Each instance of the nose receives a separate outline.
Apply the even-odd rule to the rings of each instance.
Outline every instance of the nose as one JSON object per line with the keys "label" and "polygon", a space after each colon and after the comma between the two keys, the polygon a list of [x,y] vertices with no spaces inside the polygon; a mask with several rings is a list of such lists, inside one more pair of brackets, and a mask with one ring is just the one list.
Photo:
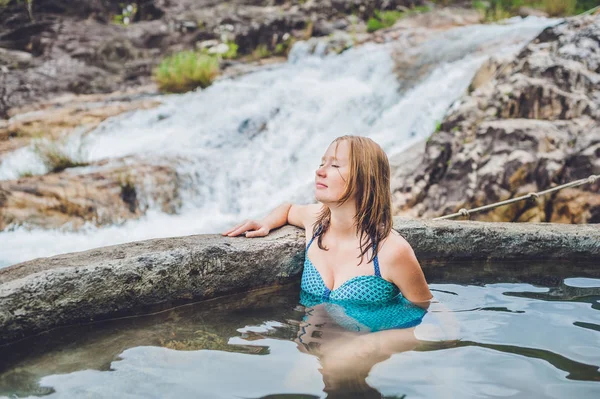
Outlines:
{"label": "nose", "polygon": [[320,177],[326,177],[325,169],[324,166],[320,166],[316,171],[316,175]]}

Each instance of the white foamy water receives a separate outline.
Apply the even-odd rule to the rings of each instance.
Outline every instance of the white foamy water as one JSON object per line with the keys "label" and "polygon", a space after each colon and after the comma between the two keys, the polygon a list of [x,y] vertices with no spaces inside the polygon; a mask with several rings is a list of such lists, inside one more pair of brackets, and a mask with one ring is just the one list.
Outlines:
{"label": "white foamy water", "polygon": [[[150,238],[219,232],[242,219],[262,216],[283,201],[311,202],[313,198],[313,176],[321,156],[334,138],[348,133],[372,137],[392,156],[429,135],[454,101],[463,94],[477,69],[490,55],[515,52],[547,26],[554,24],[556,20],[529,18],[502,25],[482,25],[459,28],[445,32],[406,54],[420,61],[415,64],[434,63],[434,68],[408,91],[402,91],[393,70],[390,45],[366,45],[337,55],[323,56],[307,55],[301,43],[295,47],[288,63],[234,79],[219,81],[206,90],[162,97],[163,105],[151,110],[140,110],[109,119],[88,135],[76,134],[65,143],[71,153],[79,153],[89,161],[133,157],[150,162],[171,162],[176,165],[181,182],[182,209],[175,217],[152,209],[143,219],[103,228],[90,227],[78,232],[17,228],[0,234],[0,267],[39,257]],[[45,173],[45,168],[29,147],[6,156],[0,165],[0,179],[14,179],[22,172]]]}

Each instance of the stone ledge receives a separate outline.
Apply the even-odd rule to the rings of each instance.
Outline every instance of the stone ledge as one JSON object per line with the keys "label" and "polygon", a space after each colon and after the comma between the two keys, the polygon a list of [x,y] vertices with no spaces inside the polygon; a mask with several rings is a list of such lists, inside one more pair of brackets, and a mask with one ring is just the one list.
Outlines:
{"label": "stone ledge", "polygon": [[[302,269],[305,241],[303,231],[294,227],[286,226],[261,239],[230,238],[217,235],[203,235],[147,240],[34,260],[0,269],[0,345],[56,327],[128,315],[139,314],[184,303],[291,282],[298,279]],[[479,276],[482,268],[489,268],[490,261],[525,260],[576,260],[594,262],[600,260],[600,227],[593,225],[526,224],[408,220],[395,218],[395,227],[411,244],[421,261],[426,275],[438,273],[440,264],[464,260],[475,261],[471,276]],[[593,267],[591,273],[600,276]]]}

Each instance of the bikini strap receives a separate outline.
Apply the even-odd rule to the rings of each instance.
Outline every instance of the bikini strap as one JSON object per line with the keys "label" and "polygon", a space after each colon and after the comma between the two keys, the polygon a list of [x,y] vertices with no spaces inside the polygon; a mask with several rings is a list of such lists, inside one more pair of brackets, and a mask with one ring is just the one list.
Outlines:
{"label": "bikini strap", "polygon": [[316,237],[321,233],[322,229],[322,225],[319,225],[317,229],[313,235],[313,236],[309,242],[309,243],[306,248],[306,250],[308,250],[310,246]]}
{"label": "bikini strap", "polygon": [[373,249],[374,252],[375,250],[375,256],[373,261],[374,265],[375,276],[380,277],[381,277],[378,258],[376,250],[376,244],[374,244]]}

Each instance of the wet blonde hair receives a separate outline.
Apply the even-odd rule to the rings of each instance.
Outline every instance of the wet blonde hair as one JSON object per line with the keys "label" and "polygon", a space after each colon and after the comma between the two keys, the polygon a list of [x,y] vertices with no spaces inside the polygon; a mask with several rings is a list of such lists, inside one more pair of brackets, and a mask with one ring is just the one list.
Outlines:
{"label": "wet blonde hair", "polygon": [[[377,251],[377,244],[390,234],[392,227],[390,175],[390,168],[387,156],[381,147],[370,138],[358,136],[345,135],[335,139],[332,143],[336,143],[336,152],[338,143],[344,140],[348,142],[350,147],[349,156],[350,170],[344,193],[338,201],[339,206],[353,198],[356,203],[355,225],[360,239],[360,246],[361,252],[359,266],[368,251],[373,249],[369,262],[373,261]],[[327,250],[322,243],[322,238],[329,229],[331,214],[329,207],[324,207],[312,228],[316,233],[320,227],[317,243],[320,249]]]}

